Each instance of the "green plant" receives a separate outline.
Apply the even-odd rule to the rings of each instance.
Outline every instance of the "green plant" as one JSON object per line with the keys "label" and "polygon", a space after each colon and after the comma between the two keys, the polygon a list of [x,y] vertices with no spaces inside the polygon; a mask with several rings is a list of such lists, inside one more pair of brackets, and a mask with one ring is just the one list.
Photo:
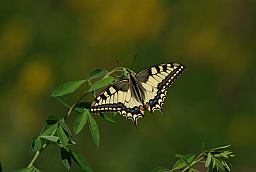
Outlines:
{"label": "green plant", "polygon": [[197,156],[193,154],[183,155],[176,155],[177,158],[179,158],[174,165],[170,169],[162,168],[156,168],[151,171],[152,172],[174,172],[178,171],[183,172],[198,172],[200,171],[196,168],[199,163],[204,164],[204,166],[207,170],[208,171],[231,171],[231,165],[228,161],[230,157],[234,157],[234,153],[227,149],[231,146],[229,145],[225,146],[201,151],[201,153]]}
{"label": "green plant", "polygon": [[[96,69],[90,75],[89,79],[83,80],[74,81],[65,83],[58,87],[52,92],[51,96],[55,97],[63,105],[68,108],[67,114],[63,115],[49,115],[41,132],[38,136],[33,138],[32,143],[32,151],[36,153],[26,168],[21,169],[16,171],[21,172],[39,172],[40,170],[34,166],[36,161],[41,154],[47,147],[50,143],[60,147],[60,152],[63,164],[68,170],[71,168],[72,161],[76,163],[83,171],[92,172],[93,170],[91,166],[81,154],[72,149],[72,145],[77,144],[73,139],[73,133],[77,136],[86,125],[88,123],[92,138],[97,147],[99,147],[100,139],[100,134],[98,126],[94,118],[96,116],[91,115],[89,110],[90,106],[90,102],[86,101],[82,102],[83,99],[87,97],[88,94],[92,94],[95,98],[95,92],[100,89],[116,81],[116,77],[120,77],[120,73],[125,72],[125,68],[116,68],[109,72],[105,70]],[[70,94],[79,89],[83,89],[83,93],[72,105],[68,105],[61,97],[65,95]],[[72,132],[70,128],[66,123],[66,121],[72,112],[76,112],[76,118],[73,127],[73,132]],[[101,117],[110,122],[115,123],[115,121],[108,115],[100,114],[100,118]]]}

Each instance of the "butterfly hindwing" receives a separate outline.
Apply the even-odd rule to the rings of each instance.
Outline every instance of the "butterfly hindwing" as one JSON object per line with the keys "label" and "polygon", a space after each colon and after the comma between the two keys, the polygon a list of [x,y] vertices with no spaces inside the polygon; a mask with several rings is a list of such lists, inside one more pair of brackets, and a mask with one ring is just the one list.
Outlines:
{"label": "butterfly hindwing", "polygon": [[128,80],[121,80],[103,90],[96,98],[92,104],[90,109],[92,113],[105,112],[118,112],[128,119],[132,119],[136,124],[138,118],[143,117],[143,112],[141,112],[140,108],[142,105],[142,103],[138,102],[134,97],[132,94],[131,88]]}

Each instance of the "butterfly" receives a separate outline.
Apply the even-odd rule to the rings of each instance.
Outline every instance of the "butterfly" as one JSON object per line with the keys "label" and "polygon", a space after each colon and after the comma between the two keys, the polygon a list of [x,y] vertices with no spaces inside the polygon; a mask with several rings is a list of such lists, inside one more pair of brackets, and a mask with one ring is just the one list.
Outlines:
{"label": "butterfly", "polygon": [[92,103],[90,109],[91,113],[108,112],[119,112],[120,114],[128,119],[131,119],[137,126],[137,120],[144,117],[144,112],[147,110],[151,112],[158,110],[162,111],[163,104],[166,97],[167,89],[171,86],[174,81],[184,70],[185,66],[179,63],[167,63],[150,67],[143,70],[138,73],[128,70],[128,78],[119,81],[109,86],[102,91],[98,95]]}

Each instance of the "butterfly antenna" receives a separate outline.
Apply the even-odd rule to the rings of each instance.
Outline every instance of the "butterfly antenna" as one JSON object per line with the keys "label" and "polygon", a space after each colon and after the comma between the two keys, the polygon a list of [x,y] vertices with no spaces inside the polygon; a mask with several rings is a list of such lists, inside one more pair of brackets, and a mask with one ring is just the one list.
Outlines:
{"label": "butterfly antenna", "polygon": [[136,54],[134,57],[133,62],[131,66],[131,70],[134,66],[135,62],[138,55]]}
{"label": "butterfly antenna", "polygon": [[116,61],[119,66],[120,64],[120,67],[124,67],[123,66],[118,59]]}

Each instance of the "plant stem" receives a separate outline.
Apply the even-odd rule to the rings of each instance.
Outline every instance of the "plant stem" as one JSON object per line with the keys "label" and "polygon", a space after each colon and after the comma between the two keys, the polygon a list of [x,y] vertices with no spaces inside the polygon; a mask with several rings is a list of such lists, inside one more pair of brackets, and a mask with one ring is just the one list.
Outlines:
{"label": "plant stem", "polygon": [[27,167],[28,168],[34,167],[33,166],[34,162],[37,160],[43,150],[46,148],[47,144],[48,143],[44,143],[41,149],[35,153],[34,157],[33,158]]}
{"label": "plant stem", "polygon": [[[29,168],[33,167],[35,162],[39,157],[45,148],[47,147],[48,143],[44,143],[42,147],[39,151],[37,151],[27,167],[28,168]],[[65,117],[65,121],[70,114],[71,114],[74,109],[74,108],[78,102],[79,103],[88,93],[89,92],[86,92],[82,95],[81,95],[69,109],[69,110],[66,116]],[[56,131],[56,129],[51,135],[53,135],[51,136],[55,135]]]}
{"label": "plant stem", "polygon": [[56,97],[59,102],[69,109],[70,109],[70,106],[60,98],[58,97]]}
{"label": "plant stem", "polygon": [[200,162],[204,159],[204,154],[200,153],[202,154],[198,155],[198,157],[194,160],[185,168],[180,172],[185,172],[191,168],[193,166]]}
{"label": "plant stem", "polygon": [[88,93],[89,92],[84,92],[84,94],[82,94],[82,95],[79,99],[78,98],[75,102],[70,108],[66,116],[65,115],[65,119],[69,116],[74,109],[78,102],[79,103]]}
{"label": "plant stem", "polygon": [[107,73],[104,78],[118,71],[122,71],[123,67],[119,67],[117,68],[116,68]]}

